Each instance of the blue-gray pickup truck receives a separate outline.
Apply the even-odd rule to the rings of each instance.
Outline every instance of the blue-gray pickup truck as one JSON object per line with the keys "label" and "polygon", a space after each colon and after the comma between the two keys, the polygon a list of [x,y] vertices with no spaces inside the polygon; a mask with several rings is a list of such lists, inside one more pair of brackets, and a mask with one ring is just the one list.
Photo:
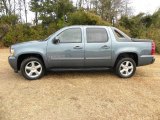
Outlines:
{"label": "blue-gray pickup truck", "polygon": [[135,39],[131,38],[117,28],[104,26],[70,26],[61,29],[43,40],[20,43],[10,46],[10,52],[11,54],[8,59],[11,66],[15,72],[21,71],[22,74],[26,79],[33,80],[41,78],[47,70],[57,71],[72,70],[98,70],[113,69],[118,76],[122,78],[128,78],[133,76],[136,70],[136,67],[151,64],[155,61],[154,55],[155,51],[155,43],[151,40],[147,40]]}

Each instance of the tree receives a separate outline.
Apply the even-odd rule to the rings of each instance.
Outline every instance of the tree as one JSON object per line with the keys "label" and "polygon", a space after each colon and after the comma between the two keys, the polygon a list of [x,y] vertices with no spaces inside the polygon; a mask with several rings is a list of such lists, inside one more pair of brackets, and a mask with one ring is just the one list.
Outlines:
{"label": "tree", "polygon": [[124,15],[124,14],[128,14],[130,12],[130,8],[128,6],[129,3],[128,0],[77,0],[77,5],[78,7],[76,8],[82,8],[82,7],[88,11],[92,11],[96,14],[101,16],[102,19],[112,22],[112,20],[114,17],[117,21],[118,19],[118,17]]}
{"label": "tree", "polygon": [[25,18],[26,20],[25,20],[27,24],[27,12],[26,0],[23,0],[23,2],[25,13]]}
{"label": "tree", "polygon": [[21,24],[22,22],[22,12],[21,14],[22,10],[22,1],[20,0],[18,0],[18,7],[20,20]]}
{"label": "tree", "polygon": [[31,0],[31,6],[30,4],[31,11],[35,12],[35,18],[36,24],[38,20],[42,20],[43,24],[48,24],[59,19],[61,19],[67,14],[74,11],[74,7],[71,1],[69,0],[46,0],[42,1],[38,0]]}
{"label": "tree", "polygon": [[6,16],[9,12],[9,9],[7,5],[7,1],[6,0],[2,0],[2,2],[5,12]]}
{"label": "tree", "polygon": [[130,0],[125,0],[125,6],[124,13],[122,10],[121,16],[126,15],[124,16],[128,16],[128,17],[132,15],[132,7],[128,6],[131,4]]}
{"label": "tree", "polygon": [[34,22],[36,26],[38,23],[38,15],[39,7],[38,0],[31,0],[30,3],[30,10],[33,12],[35,12],[35,17]]}

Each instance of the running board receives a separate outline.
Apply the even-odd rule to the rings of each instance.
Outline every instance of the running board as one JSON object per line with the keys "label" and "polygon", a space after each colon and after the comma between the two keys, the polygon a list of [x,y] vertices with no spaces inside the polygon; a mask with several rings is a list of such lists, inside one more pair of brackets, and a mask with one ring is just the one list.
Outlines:
{"label": "running board", "polygon": [[102,71],[112,69],[110,68],[56,68],[52,69],[49,69],[49,71]]}

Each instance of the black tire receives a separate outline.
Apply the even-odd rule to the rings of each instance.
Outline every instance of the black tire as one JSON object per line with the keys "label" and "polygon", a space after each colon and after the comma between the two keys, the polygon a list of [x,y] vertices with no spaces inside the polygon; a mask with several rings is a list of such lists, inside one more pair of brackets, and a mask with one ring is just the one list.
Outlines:
{"label": "black tire", "polygon": [[[24,59],[21,64],[20,70],[22,75],[23,75],[23,77],[29,80],[36,80],[41,78],[45,73],[45,68],[43,63],[41,59],[34,57],[30,57],[25,59]],[[35,77],[32,77],[28,76],[25,69],[26,65],[30,63],[31,62],[33,61],[39,63],[41,66],[41,71],[39,75]]]}
{"label": "black tire", "polygon": [[[136,65],[135,61],[131,58],[121,58],[117,63],[115,68],[116,72],[117,75],[121,78],[128,78],[132,77],[135,73],[136,69]],[[127,76],[123,75],[120,71],[121,67],[120,69],[121,65],[126,61],[126,62],[129,61],[131,65],[131,62],[133,66],[133,70],[130,71],[132,71],[131,74],[130,74]],[[124,70],[124,72],[125,72],[125,71]]]}

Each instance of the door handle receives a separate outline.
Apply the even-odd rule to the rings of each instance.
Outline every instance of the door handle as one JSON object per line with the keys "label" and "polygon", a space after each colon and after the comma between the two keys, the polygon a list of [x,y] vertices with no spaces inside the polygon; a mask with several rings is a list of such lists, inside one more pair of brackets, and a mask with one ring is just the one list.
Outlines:
{"label": "door handle", "polygon": [[83,47],[77,46],[75,46],[74,49],[83,49]]}
{"label": "door handle", "polygon": [[109,49],[110,47],[106,45],[105,45],[100,48],[104,49]]}

